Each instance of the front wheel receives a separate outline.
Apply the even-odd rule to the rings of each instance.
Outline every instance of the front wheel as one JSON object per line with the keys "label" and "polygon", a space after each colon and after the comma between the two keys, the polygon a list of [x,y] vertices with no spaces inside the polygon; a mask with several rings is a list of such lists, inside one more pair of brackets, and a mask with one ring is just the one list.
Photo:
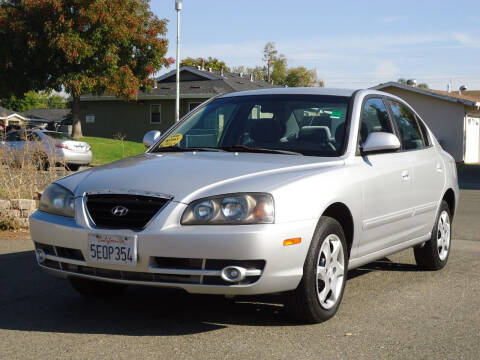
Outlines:
{"label": "front wheel", "polygon": [[341,225],[331,217],[322,217],[315,232],[305,261],[303,278],[296,290],[286,293],[285,305],[291,316],[298,320],[310,323],[317,323],[325,321],[334,316],[340,305],[343,295],[347,276],[348,256],[345,236]]}
{"label": "front wheel", "polygon": [[439,210],[432,232],[431,238],[421,247],[414,248],[414,255],[418,267],[424,270],[441,270],[446,264],[449,256],[451,244],[451,216],[448,204],[443,199],[439,209]]}

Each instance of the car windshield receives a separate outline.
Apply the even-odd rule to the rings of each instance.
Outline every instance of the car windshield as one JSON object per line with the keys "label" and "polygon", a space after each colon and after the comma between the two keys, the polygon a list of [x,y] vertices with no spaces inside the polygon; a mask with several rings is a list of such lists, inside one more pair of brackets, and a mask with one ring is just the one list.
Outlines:
{"label": "car windshield", "polygon": [[74,140],[73,138],[66,134],[58,132],[42,132],[46,135],[55,139],[60,140]]}
{"label": "car windshield", "polygon": [[198,109],[190,115],[175,128],[159,143],[151,150],[152,152],[197,150],[204,151],[228,151],[261,152],[319,156],[339,156],[344,152],[345,133],[347,114],[350,97],[315,95],[259,95],[255,96],[238,96],[219,98]]}

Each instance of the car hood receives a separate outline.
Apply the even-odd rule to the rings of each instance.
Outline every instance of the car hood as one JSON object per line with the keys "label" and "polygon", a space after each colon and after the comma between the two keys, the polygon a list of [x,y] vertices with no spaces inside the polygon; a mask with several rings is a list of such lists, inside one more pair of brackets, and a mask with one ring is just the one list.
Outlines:
{"label": "car hood", "polygon": [[[221,188],[222,192],[253,191],[266,191],[275,186],[275,182],[281,183],[294,176],[298,177],[298,172],[310,171],[318,168],[342,165],[344,161],[338,158],[325,158],[306,156],[250,153],[216,152],[190,152],[186,153],[160,153],[152,154],[148,153],[77,173],[57,181],[57,183],[71,190],[77,196],[81,196],[86,192],[114,190],[146,192],[169,195],[179,202],[189,202],[194,198],[215,193],[215,189]],[[284,176],[275,176],[273,182],[270,175],[284,174]],[[260,178],[269,180],[261,182]],[[244,186],[237,186],[240,182]]]}

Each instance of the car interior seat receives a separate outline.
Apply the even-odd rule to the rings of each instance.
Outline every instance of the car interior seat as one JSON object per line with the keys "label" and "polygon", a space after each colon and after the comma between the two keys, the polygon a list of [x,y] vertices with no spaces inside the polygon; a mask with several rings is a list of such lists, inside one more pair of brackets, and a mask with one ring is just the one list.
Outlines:
{"label": "car interior seat", "polygon": [[331,142],[331,138],[330,129],[326,126],[305,126],[300,129],[298,136],[298,141],[304,143],[313,143],[317,147],[324,148],[328,148],[332,150],[336,150],[335,146]]}
{"label": "car interior seat", "polygon": [[274,117],[269,119],[268,118],[255,120],[250,130],[250,138],[254,140],[254,145],[258,147],[265,147],[270,145],[279,143],[279,141],[284,135],[286,131],[286,125]]}

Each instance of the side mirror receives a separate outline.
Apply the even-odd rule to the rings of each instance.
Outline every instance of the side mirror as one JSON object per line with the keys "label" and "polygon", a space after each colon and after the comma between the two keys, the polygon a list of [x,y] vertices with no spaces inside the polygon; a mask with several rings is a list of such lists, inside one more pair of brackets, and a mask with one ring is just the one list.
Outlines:
{"label": "side mirror", "polygon": [[143,139],[143,143],[147,148],[151,147],[160,136],[161,134],[161,132],[157,130],[151,130],[145,134]]}
{"label": "side mirror", "polygon": [[361,148],[362,153],[366,154],[374,152],[391,151],[398,150],[400,147],[400,142],[397,136],[391,133],[381,132],[371,132],[368,136]]}

